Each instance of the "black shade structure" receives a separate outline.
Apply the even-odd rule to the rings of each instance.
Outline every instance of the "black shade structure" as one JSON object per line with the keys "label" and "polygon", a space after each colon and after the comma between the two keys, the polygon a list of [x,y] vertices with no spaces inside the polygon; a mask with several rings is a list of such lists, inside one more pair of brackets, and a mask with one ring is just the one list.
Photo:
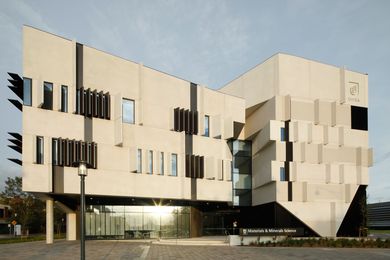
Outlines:
{"label": "black shade structure", "polygon": [[[19,74],[8,72],[8,75],[12,78],[8,79],[8,80],[11,85],[7,87],[19,98],[17,99],[8,99],[8,101],[14,105],[19,111],[23,111],[23,78],[18,75]],[[7,146],[19,153],[22,154],[22,137],[19,133],[8,132],[9,135],[13,137],[13,139],[8,139],[8,141],[12,144]],[[9,158],[7,159],[19,165],[22,165],[22,161],[19,159],[13,158]]]}
{"label": "black shade structure", "polygon": [[[7,146],[19,153],[22,154],[22,137],[20,134],[11,132],[8,132],[9,135],[13,137],[13,139],[8,139],[9,142],[13,144],[9,145]],[[19,165],[22,165],[22,161],[19,159],[13,158],[9,158],[7,159]]]}

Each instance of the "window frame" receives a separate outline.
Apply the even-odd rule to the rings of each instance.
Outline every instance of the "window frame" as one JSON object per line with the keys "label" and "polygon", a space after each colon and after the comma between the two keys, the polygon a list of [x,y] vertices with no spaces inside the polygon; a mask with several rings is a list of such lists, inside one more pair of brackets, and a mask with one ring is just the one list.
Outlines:
{"label": "window frame", "polygon": [[164,175],[164,165],[165,167],[164,162],[164,152],[160,152],[160,175]]}
{"label": "window frame", "polygon": [[[204,136],[206,137],[210,137],[210,117],[209,115],[205,115],[204,118]],[[207,128],[206,125],[206,121],[207,123]]]}
{"label": "window frame", "polygon": [[[173,176],[177,177],[178,165],[178,154],[174,153],[172,153],[171,156],[171,176]],[[174,160],[175,161],[175,165],[174,162]],[[176,165],[175,166],[175,167],[172,166]],[[174,159],[175,157],[175,160]],[[173,171],[174,170],[176,171]]]}
{"label": "window frame", "polygon": [[282,141],[286,141],[285,134],[285,127],[281,127],[280,130],[280,140]]}
{"label": "window frame", "polygon": [[[53,110],[53,94],[54,88],[53,83],[45,81],[43,83],[43,103],[41,107],[43,109],[49,110]],[[51,92],[50,99],[50,104],[47,104],[48,101],[46,99],[46,87],[49,87],[50,85],[51,89],[50,94]]]}
{"label": "window frame", "polygon": [[[61,104],[60,111],[66,113],[68,112],[68,86],[64,85],[61,85]],[[64,89],[65,91],[65,96],[64,93]]]}
{"label": "window frame", "polygon": [[44,164],[44,137],[42,136],[36,136],[36,156],[35,160],[36,164]]}
{"label": "window frame", "polygon": [[280,181],[286,181],[286,177],[285,168],[284,167],[280,167]]}
{"label": "window frame", "polygon": [[153,174],[153,152],[154,151],[150,150],[148,152],[148,172],[149,174]]}
{"label": "window frame", "polygon": [[137,173],[142,173],[142,149],[137,149]]}
{"label": "window frame", "polygon": [[[23,77],[23,105],[28,106],[32,106],[32,80],[31,78]],[[30,92],[29,99],[29,103],[26,102],[26,81],[29,81],[29,94]]]}
{"label": "window frame", "polygon": [[[131,124],[135,124],[135,100],[126,98],[122,98],[122,123]],[[132,104],[132,117],[130,121],[130,122],[125,121],[125,105],[126,103],[124,102],[130,102],[126,104]]]}

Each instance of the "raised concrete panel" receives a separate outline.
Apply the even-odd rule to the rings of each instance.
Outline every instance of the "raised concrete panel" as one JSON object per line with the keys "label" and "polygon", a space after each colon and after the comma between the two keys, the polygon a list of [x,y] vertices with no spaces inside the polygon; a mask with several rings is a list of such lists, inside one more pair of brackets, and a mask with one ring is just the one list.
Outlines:
{"label": "raised concrete panel", "polygon": [[291,119],[293,120],[314,121],[314,114],[315,116],[314,109],[314,103],[313,101],[300,99],[291,98]]}
{"label": "raised concrete panel", "polygon": [[[281,188],[277,186],[277,182],[271,182],[267,184],[256,188],[252,188],[252,206],[255,206],[271,202],[277,201],[276,194],[279,194],[279,188]],[[284,188],[286,189],[286,195],[287,193],[287,184]]]}
{"label": "raised concrete panel", "polygon": [[273,98],[266,102],[247,117],[245,128],[245,134],[246,138],[250,137],[258,132],[268,124],[269,120],[274,120],[275,118],[275,98]]}
{"label": "raised concrete panel", "polygon": [[344,104],[341,105],[337,104],[336,107],[336,125],[341,126],[345,126],[346,128],[350,128],[351,126],[351,109],[350,105]]}

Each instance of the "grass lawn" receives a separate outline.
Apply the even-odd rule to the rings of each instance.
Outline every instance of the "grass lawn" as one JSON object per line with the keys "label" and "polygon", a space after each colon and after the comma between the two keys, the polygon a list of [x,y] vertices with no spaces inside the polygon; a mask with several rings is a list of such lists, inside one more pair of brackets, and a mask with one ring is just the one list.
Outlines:
{"label": "grass lawn", "polygon": [[[16,237],[0,239],[0,244],[18,243],[23,242],[29,242],[45,240],[46,238],[47,237],[43,234],[38,234],[40,235],[33,235],[26,237]],[[54,237],[54,239],[61,239],[65,238],[65,234],[59,234],[61,235],[55,234]]]}
{"label": "grass lawn", "polygon": [[376,230],[370,229],[369,232],[369,234],[390,234],[390,230]]}

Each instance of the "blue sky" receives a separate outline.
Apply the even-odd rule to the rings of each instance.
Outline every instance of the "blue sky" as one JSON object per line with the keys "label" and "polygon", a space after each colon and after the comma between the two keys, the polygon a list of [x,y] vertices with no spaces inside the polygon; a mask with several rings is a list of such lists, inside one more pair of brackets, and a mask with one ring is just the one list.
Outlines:
{"label": "blue sky", "polygon": [[267,58],[278,52],[284,52],[369,74],[369,120],[370,146],[374,148],[374,158],[375,164],[370,170],[370,185],[368,189],[369,202],[390,201],[390,121],[387,114],[390,110],[389,96],[390,92],[390,1],[384,0],[349,1],[339,0],[318,1],[314,0],[266,1],[224,1],[220,0],[144,1],[38,1],[0,0],[0,109],[2,121],[0,125],[0,189],[7,176],[21,175],[21,169],[5,158],[19,156],[7,147],[7,131],[21,132],[21,114],[7,102],[7,98],[14,97],[7,87],[7,71],[22,73],[22,25],[27,24],[137,62],[191,81],[214,88],[218,88]]}

